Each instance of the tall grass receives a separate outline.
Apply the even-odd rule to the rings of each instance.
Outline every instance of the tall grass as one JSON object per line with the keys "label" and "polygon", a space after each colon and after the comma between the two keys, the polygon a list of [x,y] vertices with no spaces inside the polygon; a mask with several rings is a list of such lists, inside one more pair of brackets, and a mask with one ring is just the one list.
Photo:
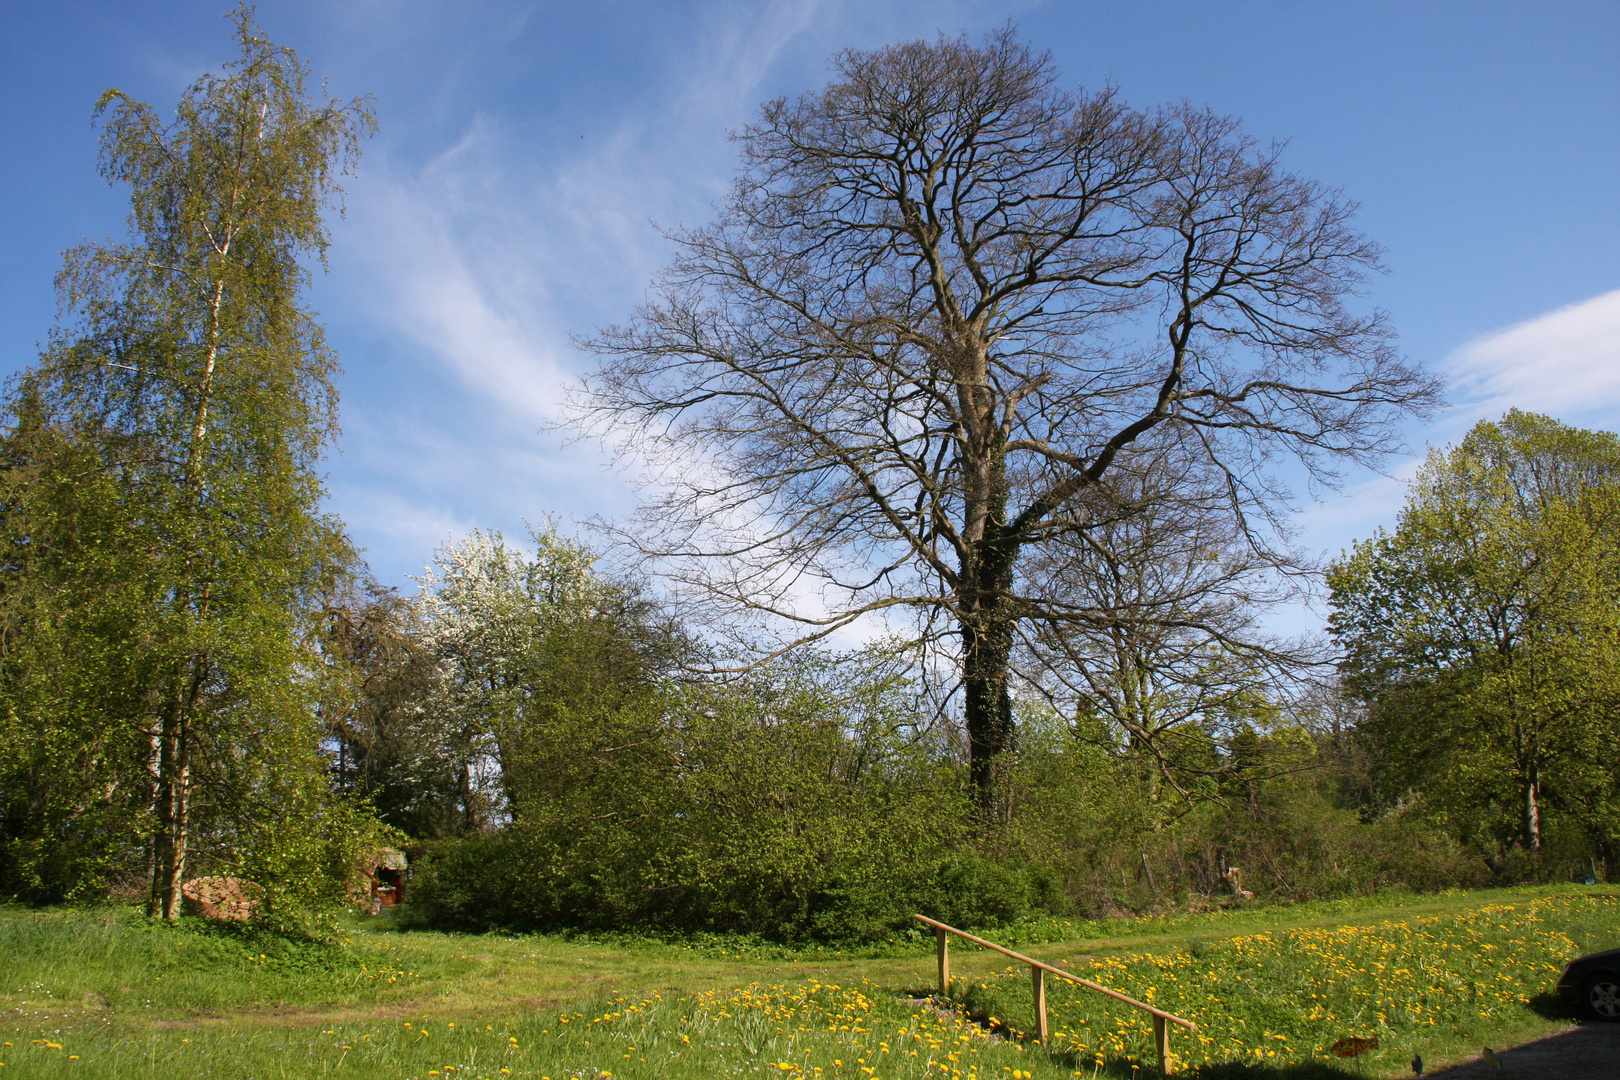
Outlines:
{"label": "tall grass", "polygon": [[323,933],[266,923],[208,923],[191,919],[177,926],[149,920],[123,909],[30,911],[12,908],[0,915],[0,992],[16,998],[33,988],[32,1004],[53,1000],[61,1006],[108,1010],[214,1010],[263,1005],[336,1005],[378,1001],[405,996],[415,982],[454,975],[456,964],[412,948],[407,941],[370,938],[360,941],[335,929]]}

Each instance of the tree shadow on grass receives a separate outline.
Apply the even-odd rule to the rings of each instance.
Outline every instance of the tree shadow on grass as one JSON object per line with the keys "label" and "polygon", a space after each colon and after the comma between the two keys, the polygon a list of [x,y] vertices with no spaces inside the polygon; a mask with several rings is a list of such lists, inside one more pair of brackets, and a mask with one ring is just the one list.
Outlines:
{"label": "tree shadow on grass", "polygon": [[[1239,1062],[1196,1064],[1177,1059],[1175,1076],[1194,1080],[1351,1080],[1368,1074],[1353,1063],[1306,1062],[1263,1065]],[[1099,1063],[1094,1052],[1070,1050],[1047,1052],[1047,1060],[1085,1080],[1148,1080],[1162,1076],[1155,1062],[1125,1057],[1107,1057]],[[992,1024],[989,1017],[965,1008],[961,1001],[939,998],[930,987],[898,991],[907,997],[913,1008],[926,1007],[944,1014],[953,1013],[1006,1041],[1022,1043],[1028,1050],[1039,1052],[1040,1048],[1025,1032],[1018,1032],[999,1022]]]}
{"label": "tree shadow on grass", "polygon": [[1264,1066],[1241,1063],[1208,1065],[1189,1069],[1184,1075],[1202,1080],[1346,1080],[1353,1077],[1365,1077],[1367,1073],[1356,1071],[1354,1067],[1317,1062],[1308,1062],[1277,1066]]}
{"label": "tree shadow on grass", "polygon": [[[1368,1075],[1351,1064],[1312,1062],[1264,1065],[1238,1062],[1210,1064],[1178,1063],[1174,1075],[1192,1080],[1350,1080]],[[1083,1053],[1066,1052],[1049,1055],[1051,1061],[1087,1080],[1155,1080],[1161,1075],[1155,1063],[1125,1058],[1107,1058],[1099,1066],[1095,1056]]]}

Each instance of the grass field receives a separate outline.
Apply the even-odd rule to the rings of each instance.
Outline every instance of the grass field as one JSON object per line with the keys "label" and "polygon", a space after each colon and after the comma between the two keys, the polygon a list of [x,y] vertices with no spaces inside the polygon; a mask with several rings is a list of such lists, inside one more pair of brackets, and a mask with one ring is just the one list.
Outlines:
{"label": "grass field", "polygon": [[[955,949],[958,1007],[941,1009],[926,999],[933,975],[932,937],[917,933],[859,949],[789,948],[723,935],[670,938],[461,935],[400,931],[386,919],[340,924],[323,944],[233,927],[155,925],[120,909],[38,911],[0,908],[0,1075],[28,1077],[339,1077],[638,1080],[770,1075],[815,1078],[1035,1078],[1149,1075],[1150,1032],[1137,1013],[1053,979],[1048,983],[1054,1039],[1044,1049],[1022,1035],[1032,1024],[1027,973],[993,954]],[[1091,922],[1049,919],[988,935],[1196,1021],[1199,1034],[1176,1033],[1176,1055],[1187,1075],[1265,1077],[1410,1076],[1405,1063],[1418,1052],[1433,1066],[1556,1030],[1571,1021],[1551,992],[1559,969],[1571,955],[1620,945],[1620,890],[1565,886],[1417,895],[1164,918]],[[1345,1035],[1378,1036],[1381,1048],[1347,1065],[1325,1054],[1331,1041]]]}

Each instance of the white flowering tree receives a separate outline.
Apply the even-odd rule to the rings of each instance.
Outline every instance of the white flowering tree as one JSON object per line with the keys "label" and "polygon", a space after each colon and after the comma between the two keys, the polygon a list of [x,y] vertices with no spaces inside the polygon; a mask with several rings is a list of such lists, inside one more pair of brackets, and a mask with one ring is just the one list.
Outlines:
{"label": "white flowering tree", "polygon": [[519,812],[526,794],[543,781],[542,769],[556,772],[559,738],[565,746],[576,721],[618,706],[645,687],[669,640],[649,620],[650,608],[629,589],[607,581],[595,572],[593,552],[546,525],[531,530],[532,551],[509,546],[498,531],[477,531],[441,547],[419,581],[423,590],[418,602],[425,644],[441,664],[438,686],[427,706],[446,751],[459,757],[468,824],[473,827]]}

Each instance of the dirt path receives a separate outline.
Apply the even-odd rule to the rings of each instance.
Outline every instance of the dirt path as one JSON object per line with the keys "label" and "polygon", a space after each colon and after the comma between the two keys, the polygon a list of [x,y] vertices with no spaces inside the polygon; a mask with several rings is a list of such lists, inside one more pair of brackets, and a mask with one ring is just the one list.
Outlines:
{"label": "dirt path", "polygon": [[1620,1023],[1585,1023],[1519,1046],[1495,1051],[1501,1067],[1493,1069],[1480,1058],[1424,1074],[1446,1080],[1607,1080],[1620,1080]]}

